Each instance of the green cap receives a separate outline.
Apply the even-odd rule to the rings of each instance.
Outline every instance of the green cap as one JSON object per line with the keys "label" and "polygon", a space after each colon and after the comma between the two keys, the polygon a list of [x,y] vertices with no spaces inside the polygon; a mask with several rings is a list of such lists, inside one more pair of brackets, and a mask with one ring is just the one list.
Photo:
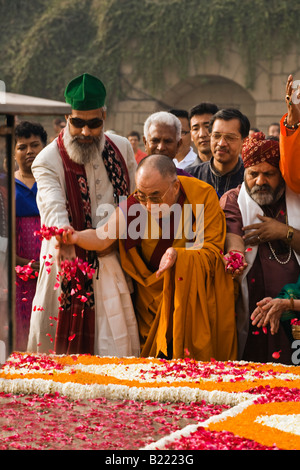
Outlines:
{"label": "green cap", "polygon": [[70,104],[72,109],[77,110],[89,110],[101,108],[105,104],[106,92],[105,88],[102,82],[97,78],[87,73],[85,73],[73,79],[66,87],[64,96],[67,103]]}

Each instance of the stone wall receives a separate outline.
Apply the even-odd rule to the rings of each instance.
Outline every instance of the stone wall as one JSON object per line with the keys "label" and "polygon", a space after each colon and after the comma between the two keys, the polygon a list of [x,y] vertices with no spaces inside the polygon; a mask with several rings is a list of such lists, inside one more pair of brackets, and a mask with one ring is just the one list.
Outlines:
{"label": "stone wall", "polygon": [[[155,96],[143,89],[142,82],[132,84],[132,92],[129,99],[116,103],[112,109],[108,109],[107,129],[112,129],[123,136],[134,129],[143,134],[143,124],[148,115],[159,110],[167,110],[173,107],[190,110],[192,106],[204,101],[210,101],[215,103],[220,107],[235,107],[248,116],[252,127],[257,127],[267,134],[268,126],[273,122],[278,122],[286,111],[285,98],[285,86],[288,75],[292,73],[295,79],[300,79],[300,65],[295,52],[286,56],[284,61],[275,58],[271,64],[262,62],[257,64],[256,79],[253,89],[245,88],[246,78],[245,58],[239,56],[235,50],[227,50],[222,66],[212,55],[196,68],[190,68],[188,75],[185,79],[180,79],[174,71],[166,71],[166,84],[163,90]],[[130,82],[130,66],[125,66],[122,71],[126,76],[126,80]]]}

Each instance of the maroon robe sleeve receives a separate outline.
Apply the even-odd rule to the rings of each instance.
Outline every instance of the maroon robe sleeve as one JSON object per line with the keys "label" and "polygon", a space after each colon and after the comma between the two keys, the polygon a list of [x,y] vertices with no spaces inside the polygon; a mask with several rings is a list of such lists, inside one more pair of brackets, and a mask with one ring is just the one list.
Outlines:
{"label": "maroon robe sleeve", "polygon": [[237,201],[240,189],[240,185],[238,187],[228,191],[220,199],[220,205],[225,214],[226,220],[226,227],[227,233],[233,233],[240,236],[245,235],[242,229],[243,225],[242,216]]}

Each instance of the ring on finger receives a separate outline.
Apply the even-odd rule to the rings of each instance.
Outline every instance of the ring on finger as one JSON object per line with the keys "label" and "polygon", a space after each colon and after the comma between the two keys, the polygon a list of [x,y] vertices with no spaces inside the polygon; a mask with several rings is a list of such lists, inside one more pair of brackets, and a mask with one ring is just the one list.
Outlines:
{"label": "ring on finger", "polygon": [[290,96],[287,94],[285,98],[287,99],[285,100],[290,100]]}

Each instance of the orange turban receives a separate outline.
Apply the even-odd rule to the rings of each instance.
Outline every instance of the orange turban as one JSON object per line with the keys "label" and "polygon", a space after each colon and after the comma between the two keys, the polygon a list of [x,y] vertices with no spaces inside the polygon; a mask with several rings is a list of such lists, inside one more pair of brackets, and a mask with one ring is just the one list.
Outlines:
{"label": "orange turban", "polygon": [[279,142],[275,140],[270,140],[265,138],[265,134],[262,132],[258,132],[249,137],[246,139],[242,149],[242,157],[244,164],[245,168],[256,165],[263,162],[266,162],[275,167],[279,168],[279,161],[280,157],[279,146]]}

